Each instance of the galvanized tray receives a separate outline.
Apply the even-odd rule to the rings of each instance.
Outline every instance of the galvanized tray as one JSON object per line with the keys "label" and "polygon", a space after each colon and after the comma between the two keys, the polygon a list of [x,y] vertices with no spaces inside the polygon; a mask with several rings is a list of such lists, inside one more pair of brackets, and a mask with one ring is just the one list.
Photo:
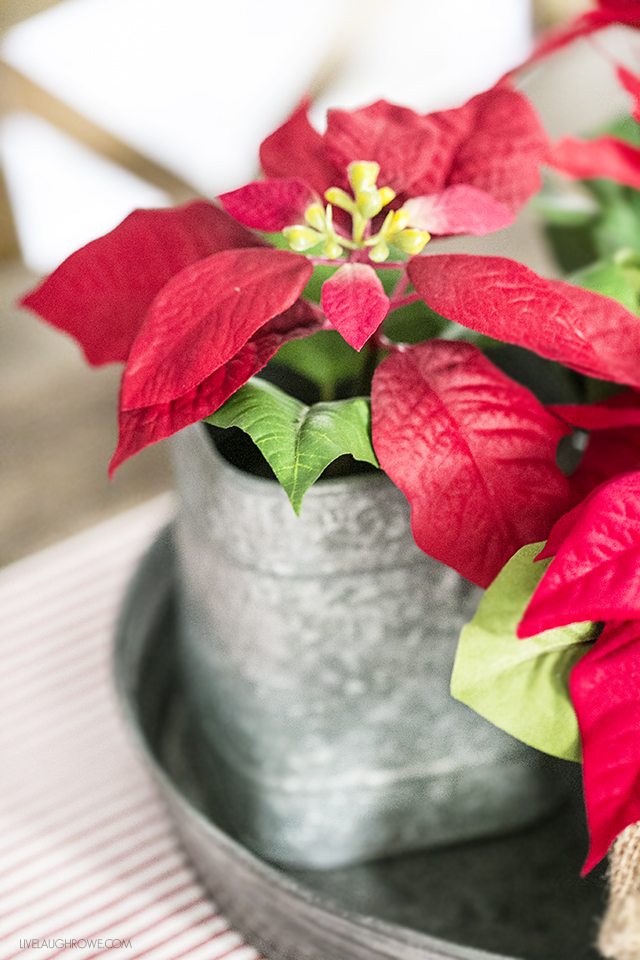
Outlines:
{"label": "galvanized tray", "polygon": [[595,960],[598,955],[592,945],[605,889],[601,873],[580,881],[579,867],[586,848],[579,785],[575,779],[570,802],[558,814],[533,828],[513,835],[331,871],[285,871],[260,860],[224,830],[225,812],[216,806],[215,793],[199,768],[193,734],[188,725],[175,664],[174,563],[171,530],[165,530],[144,559],[130,587],[120,618],[116,646],[116,681],[126,721],[168,807],[179,836],[207,888],[238,930],[271,960],[503,960]]}

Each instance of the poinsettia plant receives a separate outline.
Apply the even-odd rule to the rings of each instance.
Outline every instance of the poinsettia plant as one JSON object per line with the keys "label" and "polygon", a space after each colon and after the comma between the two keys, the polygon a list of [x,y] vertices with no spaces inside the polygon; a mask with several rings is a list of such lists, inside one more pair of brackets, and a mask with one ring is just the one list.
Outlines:
{"label": "poinsettia plant", "polygon": [[[259,148],[263,178],[210,201],[199,200],[175,209],[136,211],[110,233],[76,252],[24,299],[25,305],[79,341],[90,364],[124,363],[119,414],[120,437],[110,470],[143,448],[203,419],[220,429],[239,428],[253,440],[298,511],[306,491],[338,457],[348,456],[385,472],[409,499],[415,540],[424,551],[488,591],[479,618],[513,576],[532,586],[532,543],[543,542],[593,484],[587,459],[573,479],[558,467],[558,446],[579,425],[573,404],[549,408],[528,388],[498,367],[496,343],[517,346],[579,376],[640,389],[640,321],[636,304],[608,289],[545,278],[511,258],[437,252],[440,237],[487,234],[505,228],[541,186],[541,166],[555,155],[530,101],[506,79],[459,107],[425,115],[382,100],[354,111],[330,110],[323,134],[310,125],[306,101]],[[556,686],[593,635],[593,627],[565,627],[549,643],[562,661],[564,673],[549,672],[548,681]],[[280,367],[305,376],[317,390],[316,402],[308,402],[274,384],[271,372]],[[553,721],[565,753],[575,755],[575,715],[566,699]],[[636,430],[634,398],[597,409],[594,417]],[[520,612],[507,606],[499,612],[514,658],[527,648],[514,638]],[[489,716],[460,680],[456,692]],[[482,662],[493,664],[491,645],[483,643]],[[512,731],[544,747],[544,736]]]}
{"label": "poinsettia plant", "polygon": [[[200,200],[176,209],[136,211],[111,233],[76,252],[22,302],[44,318],[77,338],[91,364],[119,361],[125,364],[120,395],[120,438],[111,469],[139,450],[199,420],[241,428],[253,438],[298,510],[305,490],[342,453],[381,466],[411,502],[415,539],[425,551],[485,587],[517,547],[542,537],[572,501],[569,483],[556,464],[556,447],[568,428],[529,391],[500,371],[473,341],[478,335],[522,346],[589,375],[640,386],[633,350],[640,340],[636,315],[605,296],[538,275],[516,261],[499,257],[434,253],[438,237],[456,234],[482,235],[507,226],[540,185],[540,167],[548,152],[548,139],[530,103],[506,81],[460,107],[428,115],[382,101],[354,111],[330,110],[323,135],[311,127],[305,102],[260,147],[264,178],[220,197],[218,204]],[[309,406],[254,377],[272,358],[303,370],[324,353],[334,357],[334,372],[323,373],[321,405]],[[353,397],[332,399],[336,367],[347,375]],[[388,333],[401,318],[406,340],[398,343]]]}
{"label": "poinsettia plant", "polygon": [[[554,405],[548,408],[580,437],[583,455],[569,481],[575,505],[554,524],[542,542],[528,544],[515,553],[489,587],[472,621],[463,629],[452,680],[452,694],[516,737],[555,756],[582,762],[590,845],[584,873],[597,864],[626,827],[640,821],[640,434],[640,393],[624,389],[596,403]],[[556,236],[556,251],[577,238],[582,267],[572,281],[605,290],[637,314],[640,310],[640,148],[638,101],[640,84],[634,70],[614,64],[620,82],[632,96],[631,116],[616,122],[611,133],[586,140],[565,138],[551,148],[546,162],[572,179],[590,178],[582,183],[596,202],[589,211],[578,213],[569,206],[542,206],[553,221],[568,229]],[[603,3],[545,41],[531,59],[537,60],[579,37],[616,22],[640,28],[640,2]],[[601,318],[603,333],[615,323],[613,315]],[[589,264],[589,249],[598,259]]]}

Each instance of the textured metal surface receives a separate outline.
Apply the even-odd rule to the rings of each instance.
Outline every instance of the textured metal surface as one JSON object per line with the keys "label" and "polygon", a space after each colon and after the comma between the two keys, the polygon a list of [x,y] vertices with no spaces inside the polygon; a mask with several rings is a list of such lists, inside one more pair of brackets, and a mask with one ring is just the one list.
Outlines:
{"label": "textured metal surface", "polygon": [[216,825],[225,802],[205,791],[193,754],[194,742],[186,720],[185,700],[176,671],[176,636],[173,612],[175,576],[171,537],[166,532],[146,557],[130,589],[120,621],[116,647],[116,679],[126,722],[170,810],[176,829],[204,882],[235,926],[271,960],[537,960],[597,960],[592,944],[605,893],[602,874],[580,880],[578,873],[586,847],[578,769],[567,763],[562,768],[576,778],[569,786],[572,803],[534,828],[512,835],[337,870],[284,872],[261,861]]}
{"label": "textured metal surface", "polygon": [[174,440],[180,504],[176,527],[180,575],[180,662],[204,752],[200,762],[211,772],[210,790],[223,797],[230,828],[252,849],[274,861],[323,868],[500,832],[532,821],[557,801],[554,766],[454,701],[448,691],[458,630],[477,604],[477,591],[449,569],[425,556],[413,543],[405,498],[380,474],[323,482],[310,490],[297,519],[278,484],[243,473],[221,458],[201,424],[181,432]]}

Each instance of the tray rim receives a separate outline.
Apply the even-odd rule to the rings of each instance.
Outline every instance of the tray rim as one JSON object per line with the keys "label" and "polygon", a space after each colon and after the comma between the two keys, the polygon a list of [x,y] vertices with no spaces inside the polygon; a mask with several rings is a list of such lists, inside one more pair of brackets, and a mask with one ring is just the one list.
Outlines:
{"label": "tray rim", "polygon": [[[119,709],[130,740],[158,788],[182,845],[185,846],[184,831],[188,829],[207,838],[218,851],[233,860],[267,892],[278,891],[291,910],[297,905],[327,921],[338,920],[352,936],[374,935],[379,941],[378,947],[389,951],[378,956],[396,960],[431,960],[523,960],[443,940],[417,930],[341,907],[329,898],[303,885],[277,866],[263,860],[219,827],[191,802],[155,755],[139,721],[137,706],[138,670],[132,677],[126,664],[131,657],[131,646],[137,639],[130,636],[140,598],[150,580],[149,573],[154,567],[153,590],[155,595],[152,615],[135,648],[135,663],[138,668],[160,613],[169,607],[175,592],[175,561],[173,555],[173,522],[163,527],[143,554],[127,587],[117,617],[112,657],[112,670]],[[271,953],[269,960],[297,960],[290,952],[291,947],[262,940],[258,931],[249,930],[231,907],[225,908],[239,934]],[[214,897],[198,865],[187,850],[191,865]]]}

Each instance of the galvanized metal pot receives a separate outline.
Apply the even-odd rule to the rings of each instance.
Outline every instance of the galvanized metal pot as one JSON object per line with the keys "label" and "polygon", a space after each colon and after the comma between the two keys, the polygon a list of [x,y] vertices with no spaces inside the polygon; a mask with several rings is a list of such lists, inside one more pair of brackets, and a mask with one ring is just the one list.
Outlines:
{"label": "galvanized metal pot", "polygon": [[475,607],[478,592],[451,570],[425,556],[413,543],[406,500],[381,473],[320,482],[307,493],[299,519],[295,516],[282,489],[275,482],[247,474],[224,460],[200,423],[180,432],[173,442],[180,500],[176,529],[180,584],[180,662],[204,763],[216,794],[223,797],[231,828],[243,843],[268,859],[294,865],[323,868],[514,829],[539,816],[556,802],[555,767],[450,698],[449,682],[459,629]]}

